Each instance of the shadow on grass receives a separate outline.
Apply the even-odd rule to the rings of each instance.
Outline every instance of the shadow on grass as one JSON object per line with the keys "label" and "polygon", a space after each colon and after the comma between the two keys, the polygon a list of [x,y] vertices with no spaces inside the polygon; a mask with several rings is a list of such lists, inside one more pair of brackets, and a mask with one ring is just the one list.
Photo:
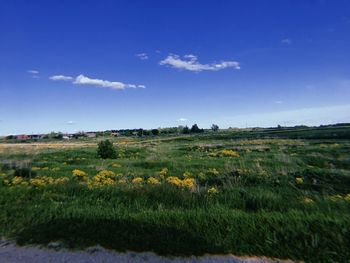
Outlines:
{"label": "shadow on grass", "polygon": [[27,243],[46,244],[52,241],[58,240],[63,241],[69,248],[82,248],[99,244],[106,248],[114,249],[120,251],[152,251],[158,254],[163,255],[185,256],[188,255],[201,255],[204,253],[217,253],[221,250],[213,244],[209,244],[208,241],[201,237],[199,233],[190,232],[177,229],[177,228],[146,223],[133,222],[129,220],[112,219],[114,220],[100,219],[93,220],[63,219],[55,220],[45,223],[30,226],[24,229],[17,237],[18,244],[23,245]]}

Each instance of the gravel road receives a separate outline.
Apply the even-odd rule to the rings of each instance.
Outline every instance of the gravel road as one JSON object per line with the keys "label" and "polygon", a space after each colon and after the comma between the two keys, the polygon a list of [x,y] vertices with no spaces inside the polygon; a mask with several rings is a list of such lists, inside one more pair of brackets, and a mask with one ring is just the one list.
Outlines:
{"label": "gravel road", "polygon": [[169,263],[176,263],[180,262],[193,263],[227,263],[261,263],[266,262],[270,263],[275,262],[293,262],[291,261],[282,261],[264,258],[237,257],[232,255],[207,255],[200,257],[188,257],[184,258],[176,257],[162,257],[150,252],[144,253],[133,252],[121,253],[103,248],[98,246],[88,248],[84,250],[74,251],[61,248],[60,243],[50,243],[47,248],[35,246],[27,246],[21,247],[5,240],[0,240],[0,262],[3,263],[56,263],[112,263],[119,262],[123,263],[132,262],[139,263],[143,262],[158,263],[162,262]]}

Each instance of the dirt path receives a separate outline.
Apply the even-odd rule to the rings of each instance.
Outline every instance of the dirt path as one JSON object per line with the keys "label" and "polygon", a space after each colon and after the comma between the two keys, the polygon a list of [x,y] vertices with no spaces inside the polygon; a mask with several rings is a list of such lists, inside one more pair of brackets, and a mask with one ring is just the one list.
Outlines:
{"label": "dirt path", "polygon": [[[223,263],[248,263],[283,262],[281,261],[264,258],[250,258],[236,257],[232,255],[207,255],[202,257],[172,258],[167,258],[159,256],[153,253],[139,253],[133,252],[121,253],[105,249],[98,246],[79,251],[70,251],[65,249],[55,248],[50,249],[37,247],[33,246],[19,247],[9,242],[2,240],[0,243],[0,263],[44,263],[48,262],[53,263],[112,263],[119,262],[123,263],[132,262],[139,263],[143,262],[158,263],[162,262],[169,263],[187,262],[190,263],[212,263],[216,262]],[[285,262],[293,262],[291,261],[282,261]]]}

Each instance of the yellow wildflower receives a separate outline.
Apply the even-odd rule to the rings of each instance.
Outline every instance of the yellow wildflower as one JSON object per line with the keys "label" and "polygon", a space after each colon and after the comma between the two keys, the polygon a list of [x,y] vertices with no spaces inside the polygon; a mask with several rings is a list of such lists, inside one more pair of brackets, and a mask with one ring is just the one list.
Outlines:
{"label": "yellow wildflower", "polygon": [[304,197],[303,201],[305,204],[309,204],[315,202],[311,199],[312,198]]}
{"label": "yellow wildflower", "polygon": [[116,174],[112,171],[106,170],[102,170],[96,175],[92,178],[93,182],[98,185],[102,186],[103,185],[110,185],[115,184],[115,179],[119,176],[121,175],[117,174]]}
{"label": "yellow wildflower", "polygon": [[214,187],[212,187],[208,189],[207,193],[210,195],[214,195],[218,193],[218,190]]}
{"label": "yellow wildflower", "polygon": [[147,180],[147,183],[155,185],[158,184],[160,184],[159,180],[153,177],[149,177]]}
{"label": "yellow wildflower", "polygon": [[115,163],[113,164],[112,165],[113,168],[118,168],[123,167],[119,164]]}
{"label": "yellow wildflower", "polygon": [[162,179],[163,178],[167,175],[168,171],[168,168],[162,168],[160,172],[159,171],[159,175]]}
{"label": "yellow wildflower", "polygon": [[193,189],[195,186],[195,180],[192,178],[187,178],[183,180],[182,179],[181,186],[182,186],[186,188]]}
{"label": "yellow wildflower", "polygon": [[87,175],[85,172],[78,169],[74,169],[72,172],[73,176],[76,178],[82,179],[86,177]]}
{"label": "yellow wildflower", "polygon": [[192,174],[190,172],[186,171],[183,173],[183,177],[186,178],[191,178],[192,176]]}
{"label": "yellow wildflower", "polygon": [[12,179],[12,185],[18,185],[22,184],[23,180],[24,181],[22,177],[16,176]]}
{"label": "yellow wildflower", "polygon": [[218,156],[225,157],[240,157],[240,155],[236,152],[232,150],[231,150],[223,149],[225,150],[221,150],[218,154]]}
{"label": "yellow wildflower", "polygon": [[119,184],[126,184],[127,182],[128,181],[124,178],[120,179],[118,181]]}
{"label": "yellow wildflower", "polygon": [[182,182],[182,180],[177,177],[171,176],[172,177],[168,177],[166,180],[168,183],[176,186],[181,186]]}
{"label": "yellow wildflower", "polygon": [[111,185],[115,184],[115,181],[113,179],[109,178],[105,178],[102,183],[104,184],[102,185]]}
{"label": "yellow wildflower", "polygon": [[34,166],[30,169],[33,171],[37,171],[41,169],[42,168]]}
{"label": "yellow wildflower", "polygon": [[264,170],[260,170],[262,171],[259,171],[259,175],[264,177],[269,176],[268,172]]}
{"label": "yellow wildflower", "polygon": [[343,199],[341,195],[337,194],[338,195],[335,195],[328,197],[328,199],[334,202],[339,201],[341,201]]}
{"label": "yellow wildflower", "polygon": [[69,178],[67,177],[62,177],[55,179],[54,184],[64,184],[68,182],[69,180]]}
{"label": "yellow wildflower", "polygon": [[296,184],[303,184],[303,178],[299,177],[296,177],[295,180]]}
{"label": "yellow wildflower", "polygon": [[45,176],[40,176],[42,177],[38,177],[30,179],[30,184],[37,187],[41,187],[46,185],[49,184],[53,184],[54,181],[53,178]]}
{"label": "yellow wildflower", "polygon": [[219,175],[220,172],[215,168],[210,168],[208,169],[209,173],[210,173],[214,175]]}
{"label": "yellow wildflower", "polygon": [[206,180],[204,179],[206,178],[204,173],[202,172],[201,172],[198,174],[198,178],[202,180]]}
{"label": "yellow wildflower", "polygon": [[97,175],[101,177],[111,178],[116,177],[116,174],[112,171],[107,170],[103,170],[101,171],[97,174]]}
{"label": "yellow wildflower", "polygon": [[139,177],[137,177],[133,179],[132,182],[133,183],[138,184],[143,182],[144,181],[143,178]]}
{"label": "yellow wildflower", "polygon": [[349,201],[350,203],[350,193],[349,193],[344,197],[345,201]]}

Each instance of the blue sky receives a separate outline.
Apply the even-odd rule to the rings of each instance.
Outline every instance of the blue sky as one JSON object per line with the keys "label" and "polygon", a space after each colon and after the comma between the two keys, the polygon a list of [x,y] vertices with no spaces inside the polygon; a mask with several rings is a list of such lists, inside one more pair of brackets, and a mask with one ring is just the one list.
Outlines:
{"label": "blue sky", "polygon": [[0,0],[0,135],[57,131],[67,132],[129,128],[150,128],[197,124],[205,128],[216,122],[220,127],[266,126],[303,124],[315,125],[350,121],[350,2],[345,0],[276,1],[186,1],[182,0],[176,1],[32,1]]}

